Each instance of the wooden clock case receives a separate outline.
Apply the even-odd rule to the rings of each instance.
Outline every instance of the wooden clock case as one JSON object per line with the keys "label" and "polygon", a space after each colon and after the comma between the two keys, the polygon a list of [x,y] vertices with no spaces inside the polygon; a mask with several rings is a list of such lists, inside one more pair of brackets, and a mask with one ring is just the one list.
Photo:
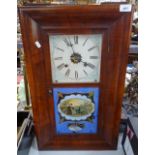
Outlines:
{"label": "wooden clock case", "polygon": [[[124,88],[124,84],[130,37],[133,7],[130,12],[120,12],[120,4],[105,4],[103,5],[85,5],[81,6],[49,5],[37,5],[20,7],[19,11],[24,48],[27,74],[30,88],[34,119],[35,131],[38,143],[38,148],[41,150],[49,150],[53,149],[56,150],[65,149],[88,150],[95,150],[116,149],[117,146],[122,99]],[[101,57],[101,68],[100,83],[79,83],[57,84],[52,83],[52,76],[49,47],[49,35],[56,34],[99,34],[103,34]],[[53,102],[52,88],[56,88],[59,87],[69,87],[73,88],[77,87],[97,87],[100,89],[99,102],[98,128],[96,134],[78,134],[60,135],[56,134],[55,127],[54,105]],[[38,41],[41,47],[35,45]]]}

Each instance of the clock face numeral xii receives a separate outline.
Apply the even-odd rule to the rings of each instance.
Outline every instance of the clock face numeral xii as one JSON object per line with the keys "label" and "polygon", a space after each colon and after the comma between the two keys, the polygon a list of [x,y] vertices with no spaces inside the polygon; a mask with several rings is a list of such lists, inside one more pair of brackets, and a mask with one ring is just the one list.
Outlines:
{"label": "clock face numeral xii", "polygon": [[78,36],[74,36],[74,43],[77,44],[78,44]]}

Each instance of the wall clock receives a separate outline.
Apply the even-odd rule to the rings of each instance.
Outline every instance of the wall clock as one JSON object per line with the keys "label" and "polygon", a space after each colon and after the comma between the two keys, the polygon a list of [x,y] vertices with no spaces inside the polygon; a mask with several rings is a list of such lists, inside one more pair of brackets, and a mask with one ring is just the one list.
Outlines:
{"label": "wall clock", "polygon": [[116,149],[118,137],[120,117],[121,105],[124,88],[124,82],[128,53],[133,8],[127,4],[105,4],[103,5],[67,6],[63,5],[37,5],[20,7],[19,11],[21,26],[25,55],[26,67],[30,88],[32,103],[34,118],[35,131],[38,143],[39,150],[60,149],[94,149],[98,150],[109,149]]}

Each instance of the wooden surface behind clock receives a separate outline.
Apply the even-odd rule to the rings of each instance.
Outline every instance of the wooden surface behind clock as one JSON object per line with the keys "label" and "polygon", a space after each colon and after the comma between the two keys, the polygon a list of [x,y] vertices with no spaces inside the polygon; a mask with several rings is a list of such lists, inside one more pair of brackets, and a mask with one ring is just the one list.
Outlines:
{"label": "wooden surface behind clock", "polygon": [[26,68],[30,89],[33,109],[35,129],[39,150],[60,149],[89,149],[91,150],[116,149],[118,137],[119,129],[121,106],[122,98],[124,90],[124,82],[128,52],[133,8],[125,11],[121,10],[123,4],[105,4],[103,5],[95,5],[73,6],[56,5],[52,6],[46,5],[20,7],[19,10],[22,34],[25,54]]}

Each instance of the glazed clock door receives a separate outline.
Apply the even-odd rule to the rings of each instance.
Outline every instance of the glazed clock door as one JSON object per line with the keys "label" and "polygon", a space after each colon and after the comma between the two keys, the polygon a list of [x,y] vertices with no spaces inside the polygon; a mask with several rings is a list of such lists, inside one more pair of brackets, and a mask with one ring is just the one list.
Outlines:
{"label": "glazed clock door", "polygon": [[[55,35],[49,34],[50,54],[52,84],[57,84],[58,87],[52,87],[51,89],[53,93],[54,111],[56,126],[55,130],[57,135],[61,135],[68,134],[72,135],[77,134],[75,135],[90,134],[98,134],[98,116],[99,96],[100,92],[99,87],[100,78],[101,58],[101,53],[103,37],[103,32],[100,34],[88,34],[73,34],[61,35],[59,34]],[[92,87],[91,84],[95,83],[97,85],[94,87]],[[88,83],[90,84],[90,86],[84,85]],[[79,84],[85,84],[82,86]],[[61,85],[63,82],[64,86]]]}
{"label": "glazed clock door", "polygon": [[129,44],[132,14],[132,9],[131,5],[123,4],[105,4],[106,5],[70,6],[53,6],[37,5],[21,7],[19,10],[24,48],[25,53],[26,69],[30,88],[32,103],[34,120],[35,132],[37,139],[39,150],[60,149],[101,150],[117,148],[122,98],[124,89],[124,83]]}

